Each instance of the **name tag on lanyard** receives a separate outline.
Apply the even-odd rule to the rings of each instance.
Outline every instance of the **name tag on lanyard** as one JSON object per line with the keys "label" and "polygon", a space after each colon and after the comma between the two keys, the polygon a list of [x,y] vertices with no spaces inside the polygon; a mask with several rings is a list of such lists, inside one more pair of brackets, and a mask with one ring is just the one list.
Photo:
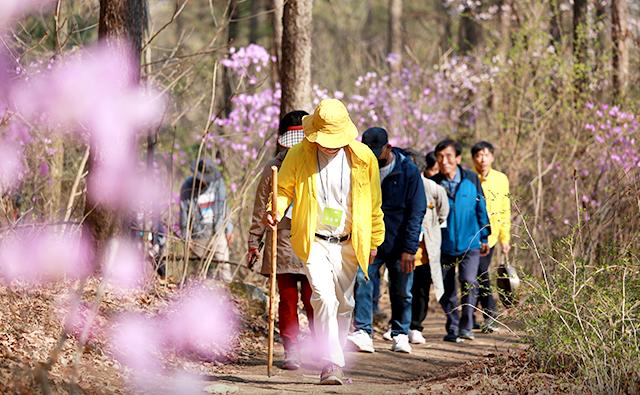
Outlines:
{"label": "name tag on lanyard", "polygon": [[[341,225],[344,213],[344,210],[338,208],[324,207],[321,218],[321,224],[326,226],[337,227]],[[318,169],[318,173],[322,195],[325,205],[328,203],[328,195],[331,189],[327,173],[326,186],[322,178],[322,170],[320,166],[319,156],[317,159]],[[343,194],[344,192],[343,186],[344,162],[346,158],[344,152],[342,152],[340,178],[340,194],[339,198],[342,205]],[[324,170],[328,173],[327,169]]]}
{"label": "name tag on lanyard", "polygon": [[322,216],[321,223],[328,226],[339,227],[341,223],[344,212],[343,210],[326,207],[323,211]]}

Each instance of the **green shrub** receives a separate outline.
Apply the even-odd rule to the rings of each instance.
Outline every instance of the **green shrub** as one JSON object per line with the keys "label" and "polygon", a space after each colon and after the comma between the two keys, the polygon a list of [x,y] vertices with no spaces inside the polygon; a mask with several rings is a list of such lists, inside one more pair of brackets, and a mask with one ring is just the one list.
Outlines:
{"label": "green shrub", "polygon": [[546,265],[541,258],[540,263],[547,266],[544,277],[529,278],[525,281],[527,298],[523,304],[521,312],[527,342],[531,345],[532,357],[543,371],[569,373],[577,380],[584,383],[595,393],[621,394],[626,393],[640,393],[640,323],[639,319],[640,301],[640,267],[636,253],[612,255],[607,259],[601,258],[599,263],[587,264],[573,254],[574,238],[569,236],[560,243],[566,252],[556,258],[551,257]]}

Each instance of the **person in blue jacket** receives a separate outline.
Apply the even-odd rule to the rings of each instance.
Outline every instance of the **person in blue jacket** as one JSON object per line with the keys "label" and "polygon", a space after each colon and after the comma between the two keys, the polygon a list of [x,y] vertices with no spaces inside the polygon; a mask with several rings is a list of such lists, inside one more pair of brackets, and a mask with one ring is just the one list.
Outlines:
{"label": "person in blue jacket", "polygon": [[374,352],[372,340],[373,304],[374,281],[378,280],[378,270],[384,263],[389,273],[389,290],[391,305],[391,325],[392,351],[410,353],[411,349],[409,342],[408,335],[411,318],[413,273],[415,256],[418,247],[422,223],[426,210],[426,198],[420,172],[407,155],[400,149],[394,148],[389,144],[387,131],[379,126],[365,130],[361,141],[368,146],[378,158],[382,193],[382,210],[384,215],[385,239],[382,245],[378,247],[376,259],[369,265],[368,282],[363,272],[359,271],[356,278],[355,298],[354,331],[347,338],[361,352]]}
{"label": "person in blue jacket", "polygon": [[[491,232],[484,194],[478,176],[472,171],[460,167],[462,147],[459,142],[449,139],[445,139],[436,145],[435,152],[440,172],[431,178],[448,192],[450,210],[447,222],[448,226],[442,230],[441,261],[443,274],[444,292],[442,304],[447,315],[445,341],[459,342],[463,339],[473,340],[473,310],[477,300],[479,258],[489,253],[488,238]],[[462,292],[462,303],[461,314],[455,278],[457,266],[458,277]]]}

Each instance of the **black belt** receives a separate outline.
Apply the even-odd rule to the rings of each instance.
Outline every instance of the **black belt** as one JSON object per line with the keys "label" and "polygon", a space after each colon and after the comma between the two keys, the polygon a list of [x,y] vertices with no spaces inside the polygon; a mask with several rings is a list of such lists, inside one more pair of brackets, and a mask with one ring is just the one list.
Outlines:
{"label": "black belt", "polygon": [[336,244],[340,244],[350,239],[352,234],[348,234],[343,236],[329,236],[323,235],[316,233],[315,236],[316,237],[322,240],[324,240],[330,243]]}

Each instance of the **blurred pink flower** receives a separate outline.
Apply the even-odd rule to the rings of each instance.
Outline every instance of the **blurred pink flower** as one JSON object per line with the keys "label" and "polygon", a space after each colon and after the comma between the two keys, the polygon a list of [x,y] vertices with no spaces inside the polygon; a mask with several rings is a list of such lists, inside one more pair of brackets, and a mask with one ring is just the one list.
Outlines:
{"label": "blurred pink flower", "polygon": [[87,303],[83,301],[75,294],[73,295],[66,295],[58,300],[58,306],[62,312],[59,317],[63,323],[66,333],[78,339],[80,339],[84,331],[87,330],[85,341],[90,342],[97,340],[99,337],[98,331],[102,330],[98,315],[94,316]]}
{"label": "blurred pink flower", "polygon": [[187,352],[193,352],[200,356],[208,358],[214,358],[228,348],[236,329],[236,320],[231,308],[230,301],[226,295],[220,291],[216,291],[202,287],[196,287],[187,291],[177,300],[168,307],[168,312],[163,319],[164,323],[163,327],[166,332],[165,336],[177,350]]}
{"label": "blurred pink flower", "polygon": [[38,7],[50,5],[53,3],[53,0],[2,0],[0,3],[0,30],[2,30],[9,26],[8,22],[12,20],[20,17],[30,11]]}
{"label": "blurred pink flower", "polygon": [[104,279],[107,285],[118,294],[123,295],[136,291],[142,290],[149,282],[149,272],[145,266],[145,262],[142,251],[132,241],[125,239],[112,239],[106,251],[106,256],[103,261],[103,273]]}
{"label": "blurred pink flower", "polygon": [[81,236],[79,232],[67,233],[51,228],[22,228],[10,234],[5,235],[0,243],[0,279],[9,282],[16,280],[37,284],[67,279],[69,280],[87,277],[92,271],[92,256],[88,242]]}
{"label": "blurred pink flower", "polygon": [[33,77],[13,86],[11,96],[16,110],[28,119],[66,130],[75,131],[82,138],[88,137],[95,159],[94,168],[89,176],[90,192],[92,199],[118,209],[128,206],[133,197],[140,196],[143,191],[134,187],[140,183],[133,175],[137,158],[136,146],[137,140],[143,133],[156,127],[161,118],[165,105],[164,97],[152,89],[132,83],[131,75],[137,65],[125,51],[102,45],[80,51],[60,60],[49,70],[45,70]]}
{"label": "blurred pink flower", "polygon": [[135,163],[122,163],[118,166],[111,166],[106,163],[98,162],[94,168],[91,177],[88,182],[88,192],[93,201],[121,211],[129,212],[150,211],[158,212],[171,203],[171,193],[168,182],[154,172],[142,172]]}
{"label": "blurred pink flower", "polygon": [[146,317],[139,314],[123,314],[116,319],[113,323],[111,332],[109,335],[109,342],[111,351],[116,359],[121,363],[132,370],[134,375],[140,375],[157,373],[158,375],[162,370],[161,357],[161,349],[162,341],[161,332],[156,322],[151,318]]}
{"label": "blurred pink flower", "polygon": [[0,140],[0,194],[4,194],[8,190],[14,187],[18,183],[23,168],[23,164],[22,160],[23,150],[17,143]]}

